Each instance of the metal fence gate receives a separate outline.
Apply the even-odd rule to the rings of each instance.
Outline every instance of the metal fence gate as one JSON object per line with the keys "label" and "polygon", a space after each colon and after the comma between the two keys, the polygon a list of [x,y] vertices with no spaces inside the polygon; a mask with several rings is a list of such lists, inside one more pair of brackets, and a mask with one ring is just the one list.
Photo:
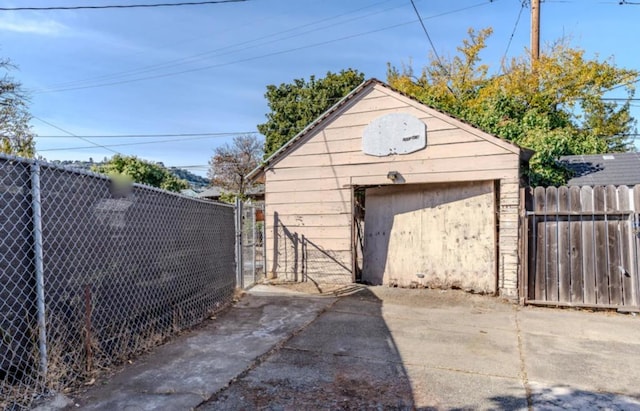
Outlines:
{"label": "metal fence gate", "polygon": [[173,334],[198,323],[231,302],[236,284],[234,253],[234,207],[189,198],[146,186],[119,187],[105,176],[50,165],[42,162],[0,155],[0,409],[17,410],[30,407],[49,393],[80,385],[100,370],[125,361],[130,356],[159,344]]}
{"label": "metal fence gate", "polygon": [[263,280],[265,276],[265,266],[264,243],[265,235],[264,212],[264,205],[260,204],[255,204],[238,200],[236,203],[236,235],[237,239],[236,247],[237,263],[236,267],[237,273],[237,283],[239,288],[248,288]]}
{"label": "metal fence gate", "polygon": [[563,306],[612,308],[636,311],[640,302],[639,279],[639,238],[640,186],[630,188],[626,186],[607,186],[585,187],[571,186],[528,189],[525,196],[526,212],[525,236],[527,256],[524,286],[525,299],[527,303]]}

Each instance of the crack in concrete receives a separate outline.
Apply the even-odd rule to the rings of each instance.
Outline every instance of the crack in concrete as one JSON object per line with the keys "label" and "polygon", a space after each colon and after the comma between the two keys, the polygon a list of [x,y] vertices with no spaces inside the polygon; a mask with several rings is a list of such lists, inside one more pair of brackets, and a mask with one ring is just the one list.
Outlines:
{"label": "crack in concrete", "polygon": [[254,359],[248,367],[233,378],[224,386],[202,402],[192,409],[195,410],[208,403],[218,400],[222,394],[230,388],[232,384],[248,375],[251,371],[255,369],[276,353],[284,348],[287,343],[296,336],[305,330],[319,318],[334,306],[339,300],[337,297],[336,300],[319,311],[314,318],[296,330],[295,330],[288,336],[276,344],[270,349]]}
{"label": "crack in concrete", "polygon": [[524,347],[521,329],[519,316],[518,315],[520,310],[520,306],[515,306],[515,321],[517,336],[520,365],[521,379],[525,390],[528,409],[529,411],[533,411],[533,404],[532,391],[529,382],[526,368],[524,351]]}

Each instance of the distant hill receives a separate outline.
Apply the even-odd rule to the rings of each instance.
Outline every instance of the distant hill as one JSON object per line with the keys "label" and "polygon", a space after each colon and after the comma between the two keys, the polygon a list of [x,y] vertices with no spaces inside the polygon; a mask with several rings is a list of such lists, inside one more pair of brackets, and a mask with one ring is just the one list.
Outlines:
{"label": "distant hill", "polygon": [[179,168],[173,167],[169,167],[170,172],[177,176],[177,177],[185,180],[195,189],[199,189],[204,188],[210,185],[210,180],[204,177],[195,174],[187,170]]}
{"label": "distant hill", "polygon": [[[187,170],[175,167],[168,167],[168,170],[173,174],[179,178],[187,181],[190,185],[192,189],[197,190],[202,189],[210,185],[210,180],[201,176],[195,174]],[[98,166],[103,164],[104,162],[85,161],[75,160],[54,160],[50,163],[78,169],[91,170],[91,166]]]}

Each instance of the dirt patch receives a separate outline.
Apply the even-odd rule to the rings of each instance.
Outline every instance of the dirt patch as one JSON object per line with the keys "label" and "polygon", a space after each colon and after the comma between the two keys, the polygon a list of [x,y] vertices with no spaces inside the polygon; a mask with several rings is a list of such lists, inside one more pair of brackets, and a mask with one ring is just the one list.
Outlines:
{"label": "dirt patch", "polygon": [[295,282],[271,281],[264,284],[278,288],[284,288],[290,290],[313,295],[340,296],[351,295],[363,289],[371,291],[367,298],[383,301],[387,304],[402,305],[417,307],[432,307],[458,305],[476,307],[480,309],[497,307],[506,308],[512,307],[513,303],[498,297],[467,292],[457,289],[450,289],[446,290],[423,288],[406,288],[382,286],[369,286],[358,284],[341,285],[337,284],[316,284],[312,282]]}
{"label": "dirt patch", "polygon": [[284,281],[273,280],[263,283],[266,285],[290,290],[307,294],[316,295],[338,296],[351,294],[367,286],[357,284],[323,284],[315,283],[310,281],[300,282]]}
{"label": "dirt patch", "polygon": [[212,410],[252,409],[265,410],[289,410],[312,409],[341,410],[407,410],[414,409],[411,388],[405,374],[394,365],[368,362],[352,357],[325,355],[318,353],[285,349],[243,378],[238,380],[215,398],[199,407],[199,411]]}

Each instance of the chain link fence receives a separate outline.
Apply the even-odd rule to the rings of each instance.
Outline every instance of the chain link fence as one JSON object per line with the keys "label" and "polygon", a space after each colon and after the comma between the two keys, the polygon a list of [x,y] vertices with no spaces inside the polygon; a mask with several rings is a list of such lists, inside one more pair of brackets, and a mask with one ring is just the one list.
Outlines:
{"label": "chain link fence", "polygon": [[50,393],[80,384],[98,371],[127,360],[131,356],[157,345],[176,332],[197,324],[231,301],[236,283],[234,213],[233,207],[188,198],[142,185],[120,186],[105,177],[27,160],[0,156],[0,409],[23,410]]}
{"label": "chain link fence", "polygon": [[243,288],[247,288],[265,279],[265,267],[264,244],[265,233],[264,216],[264,205],[248,203],[237,202],[236,207],[239,211],[240,221],[237,222],[240,226],[239,234],[240,238],[239,244],[241,256],[241,263],[238,269],[239,284]]}

